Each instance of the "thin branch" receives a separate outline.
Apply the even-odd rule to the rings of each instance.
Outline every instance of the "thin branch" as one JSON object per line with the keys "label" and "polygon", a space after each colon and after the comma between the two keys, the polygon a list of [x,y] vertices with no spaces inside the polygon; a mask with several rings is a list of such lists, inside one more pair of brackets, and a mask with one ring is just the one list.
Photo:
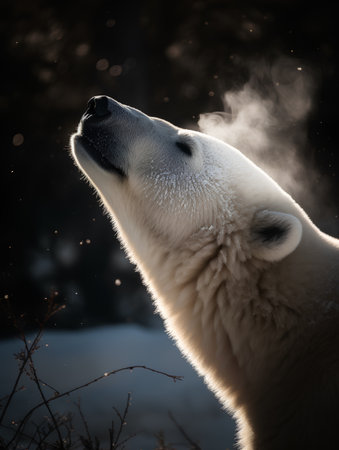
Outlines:
{"label": "thin branch", "polygon": [[[21,434],[24,438],[29,439],[34,443],[36,444],[38,442],[35,440],[35,436],[37,432],[36,430],[33,435],[30,435],[26,433],[22,432],[21,433]],[[6,430],[13,431],[13,428],[10,426],[3,424],[0,426]],[[1,442],[1,436],[0,439],[0,449],[6,448],[3,442],[2,440]],[[30,448],[28,447],[32,444],[29,444],[27,448]]]}
{"label": "thin branch", "polygon": [[131,395],[132,394],[128,393],[126,406],[122,416],[120,414],[118,410],[114,408],[114,409],[120,420],[120,425],[115,439],[113,443],[112,448],[117,448],[119,445],[119,439],[123,429],[123,427],[126,423],[126,419],[128,411],[130,404]]}
{"label": "thin branch", "polygon": [[[35,434],[38,434],[39,440],[35,448],[48,449],[52,449],[61,448],[57,444],[51,445],[47,442],[47,438],[55,431],[55,427],[53,426],[47,421],[47,425],[44,419],[40,424],[36,424],[32,421],[31,423],[35,426],[36,429]],[[69,414],[65,417],[57,415],[57,422],[59,428],[64,427],[67,431],[67,438],[65,438],[63,442],[67,443],[67,448],[71,448],[72,416],[73,415]],[[14,447],[15,449],[18,447]]]}
{"label": "thin branch", "polygon": [[[54,299],[53,294],[49,300],[48,298],[48,304],[47,311],[43,320],[39,324],[39,329],[30,347],[26,348],[26,352],[24,356],[15,381],[11,391],[7,398],[6,404],[5,405],[0,416],[0,427],[2,423],[13,397],[20,389],[18,389],[18,385],[23,374],[24,374],[25,368],[29,360],[31,355],[35,352],[38,347],[38,344],[42,336],[45,325],[49,321],[52,316],[61,310],[64,309],[65,305],[60,305],[54,304]],[[10,307],[8,303],[7,308],[9,309],[10,315],[13,321],[13,324],[19,333],[21,340],[25,341],[25,335],[22,329],[16,316],[12,312]]]}
{"label": "thin branch", "polygon": [[[5,400],[9,398],[10,394],[5,395],[4,397],[0,398],[0,408],[2,407],[1,405]],[[27,388],[23,385],[21,386],[15,390],[14,394]]]}
{"label": "thin branch", "polygon": [[170,418],[176,426],[187,442],[191,445],[191,449],[194,450],[202,450],[200,446],[189,437],[187,433],[182,426],[178,423],[170,411],[168,414]]}
{"label": "thin branch", "polygon": [[88,424],[83,413],[81,409],[80,403],[80,399],[79,398],[78,402],[74,402],[77,407],[82,421],[86,432],[88,441],[91,446],[92,449],[93,445],[93,444],[91,436],[89,430]]}
{"label": "thin branch", "polygon": [[35,437],[38,432],[37,427],[33,435],[32,436],[30,441],[27,447],[27,449],[29,449],[33,443],[36,443]]}
{"label": "thin branch", "polygon": [[[116,447],[115,446],[116,450],[117,448],[121,447],[122,449],[126,447],[123,447],[124,444],[135,437],[137,434],[136,432],[130,435],[126,438],[118,443]],[[113,448],[115,448],[114,447],[110,447]]]}
{"label": "thin branch", "polygon": [[113,448],[114,436],[114,422],[112,419],[112,424],[108,431],[109,431],[109,440],[110,444],[109,448],[111,449]]}
{"label": "thin branch", "polygon": [[15,434],[9,442],[6,447],[7,448],[15,441],[17,437],[20,433],[26,422],[33,413],[42,406],[62,397],[68,396],[74,392],[89,386],[105,378],[123,371],[137,369],[142,369],[166,376],[172,379],[174,382],[183,380],[183,376],[172,375],[165,372],[150,368],[146,366],[142,365],[136,365],[134,366],[129,366],[108,372],[86,383],[69,390],[58,395],[55,395],[38,404],[27,412],[23,419],[20,422]]}
{"label": "thin branch", "polygon": [[156,446],[155,450],[175,450],[175,449],[171,444],[167,444],[165,440],[165,437],[163,431],[161,431],[157,433],[156,432],[155,436],[157,439],[157,448]]}
{"label": "thin branch", "polygon": [[60,447],[62,449],[64,449],[63,441],[59,427],[59,426],[55,417],[49,405],[42,389],[41,386],[39,379],[37,375],[36,369],[33,361],[32,354],[29,350],[28,344],[27,341],[26,337],[24,334],[23,339],[25,346],[27,355],[29,355],[30,367],[31,372],[33,376],[33,380],[35,383],[37,387],[43,402],[43,403],[48,411],[59,439]]}
{"label": "thin branch", "polygon": [[30,356],[34,351],[42,335],[42,329],[40,329],[37,334],[31,345],[28,349],[26,354],[23,360],[16,379],[14,383],[13,387],[9,395],[8,396],[7,401],[2,411],[0,418],[0,425],[1,425],[6,413],[9,406],[15,393],[21,390],[17,388],[20,380],[24,372],[25,367],[27,363],[29,360]]}
{"label": "thin branch", "polygon": [[46,382],[44,381],[40,378],[39,377],[39,382],[44,386],[46,386],[54,392],[54,395],[59,395],[59,391],[55,388]]}

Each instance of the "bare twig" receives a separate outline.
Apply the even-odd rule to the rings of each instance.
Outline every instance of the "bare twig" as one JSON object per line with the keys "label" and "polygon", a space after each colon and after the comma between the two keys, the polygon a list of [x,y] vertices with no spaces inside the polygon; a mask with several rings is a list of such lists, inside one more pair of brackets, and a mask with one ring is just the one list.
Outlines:
{"label": "bare twig", "polygon": [[27,340],[25,335],[23,335],[23,339],[25,346],[26,350],[26,354],[29,355],[30,367],[31,372],[33,377],[33,381],[34,381],[37,387],[43,402],[43,403],[48,411],[59,439],[60,449],[64,449],[63,441],[59,427],[59,425],[48,403],[44,393],[41,386],[32,357],[32,353],[29,350]]}
{"label": "bare twig", "polygon": [[[21,434],[24,438],[29,439],[30,439],[30,443],[27,448],[29,448],[34,442],[36,445],[37,441],[35,438],[35,434],[36,436],[37,432],[36,430],[32,436],[23,432]],[[13,430],[12,427],[8,426],[9,425],[2,424],[1,428],[11,431]],[[0,438],[0,449],[6,448],[4,442],[1,440],[1,436]]]}
{"label": "bare twig", "polygon": [[[6,401],[0,416],[0,426],[4,426],[2,423],[5,417],[10,404],[15,394],[23,388],[18,386],[21,378],[23,374],[32,375],[32,378],[35,382],[43,399],[43,404],[45,404],[51,415],[54,425],[57,425],[53,414],[50,410],[45,397],[41,388],[40,382],[37,376],[32,359],[32,356],[39,347],[39,343],[46,325],[52,316],[62,309],[64,309],[64,305],[58,305],[54,303],[54,296],[52,295],[47,301],[47,311],[42,321],[39,321],[39,329],[30,346],[27,340],[24,331],[19,322],[25,316],[21,315],[19,318],[14,314],[12,312],[9,304],[6,305],[11,319],[14,326],[18,332],[20,338],[24,343],[25,349],[14,356],[21,362],[18,373],[12,388],[8,396],[5,397]],[[22,435],[25,423],[19,425],[21,435]],[[27,370],[27,364],[30,363],[30,368]],[[15,440],[18,433],[15,433],[14,440]],[[8,448],[10,444],[7,444],[6,448]],[[61,439],[59,443],[63,443]],[[58,428],[55,429],[59,432]]]}
{"label": "bare twig", "polygon": [[[143,369],[151,372],[169,377],[175,382],[182,379],[184,377],[171,374],[142,365],[137,365],[129,366],[108,372],[81,385],[61,393],[56,389],[38,377],[32,356],[37,349],[47,322],[54,314],[64,308],[64,305],[60,306],[55,304],[52,295],[47,304],[48,308],[44,318],[39,323],[39,329],[31,344],[27,339],[24,332],[15,315],[11,314],[11,318],[16,329],[18,330],[20,338],[26,347],[15,356],[20,362],[18,373],[13,386],[9,394],[0,400],[5,403],[0,416],[0,426],[14,430],[10,441],[6,444],[0,437],[0,449],[16,448],[19,437],[26,437],[29,441],[28,448],[30,448],[33,444],[42,449],[51,447],[65,450],[65,445],[69,448],[71,444],[72,424],[69,427],[70,418],[65,421],[58,414],[54,414],[50,406],[52,401],[68,396],[75,392],[112,375],[124,371],[136,369]],[[29,376],[35,383],[40,394],[42,401],[28,411],[15,429],[7,427],[2,424],[14,395],[24,387],[19,387],[20,380],[23,374]],[[110,449],[124,448],[125,443],[135,435],[132,435],[125,439],[121,440],[121,436],[130,403],[130,394],[128,394],[127,403],[124,411],[122,415],[115,409],[116,414],[119,418],[120,422],[118,430],[115,437],[114,428],[114,424],[112,421],[112,427],[109,431],[110,441]],[[51,422],[47,423],[46,427],[42,425],[36,425],[35,432],[31,435],[23,432],[33,413],[42,406],[45,406],[48,411]],[[94,442],[91,437],[87,423],[83,415],[79,403],[79,411],[85,427],[87,438],[80,438],[84,446],[86,443],[86,448],[93,450],[99,449],[99,441],[95,435]],[[46,442],[47,437],[54,432],[58,433],[58,441],[52,445]],[[50,388],[53,392],[52,396],[47,397],[43,390],[43,386]],[[67,431],[68,435],[67,439],[62,440],[61,427],[65,427]]]}
{"label": "bare twig", "polygon": [[201,450],[201,447],[189,437],[187,433],[184,429],[176,420],[171,412],[168,412],[169,417],[176,426],[185,439],[190,445],[190,449],[195,450]]}
{"label": "bare twig", "polygon": [[14,435],[5,448],[8,448],[16,439],[20,434],[27,421],[32,414],[38,409],[42,406],[48,404],[53,401],[69,395],[79,390],[89,386],[105,378],[123,371],[138,369],[142,369],[166,376],[172,379],[174,382],[183,380],[183,376],[172,375],[162,371],[150,368],[146,366],[142,365],[136,365],[132,366],[129,366],[108,372],[104,373],[104,374],[81,385],[67,391],[51,397],[47,398],[29,410],[21,421]]}
{"label": "bare twig", "polygon": [[30,440],[29,445],[28,443],[27,449],[29,449],[33,443],[36,443],[35,437],[38,432],[37,427],[36,429]]}
{"label": "bare twig", "polygon": [[175,449],[171,444],[167,444],[165,440],[165,437],[163,431],[158,432],[160,433],[155,434],[155,436],[157,439],[157,448],[156,446],[155,450],[175,450]]}
{"label": "bare twig", "polygon": [[9,406],[15,393],[18,392],[18,385],[21,378],[24,372],[25,367],[28,361],[29,361],[30,355],[34,352],[42,334],[42,330],[39,330],[39,331],[36,336],[28,350],[23,360],[22,361],[21,366],[19,369],[18,374],[15,381],[11,391],[7,398],[7,400],[0,417],[0,425],[1,425],[6,413]]}
{"label": "bare twig", "polygon": [[76,401],[75,404],[77,407],[82,421],[87,435],[87,438],[91,446],[93,446],[93,444],[91,436],[89,430],[88,424],[82,411],[80,403],[80,398],[77,403]]}
{"label": "bare twig", "polygon": [[131,394],[129,393],[128,392],[127,401],[122,417],[121,415],[117,409],[115,407],[114,409],[116,413],[119,418],[120,422],[119,428],[113,443],[112,446],[113,450],[114,449],[118,448],[119,444],[120,435],[121,435],[123,428],[123,427],[126,423],[126,419],[128,411],[130,404]]}
{"label": "bare twig", "polygon": [[[26,366],[31,356],[36,350],[38,347],[39,342],[42,336],[45,325],[52,316],[62,309],[64,309],[64,305],[55,305],[54,300],[53,294],[47,303],[47,311],[43,320],[39,324],[39,329],[32,343],[29,347],[26,344],[26,352],[20,355],[21,359],[21,365],[18,372],[16,379],[5,404],[2,410],[0,417],[0,427],[14,395],[21,389],[17,387],[21,378],[25,371]],[[22,328],[19,324],[19,320],[12,312],[8,303],[7,305],[14,327],[18,330],[19,334],[21,340],[25,341],[25,335]]]}
{"label": "bare twig", "polygon": [[[2,408],[2,403],[9,398],[10,394],[5,395],[4,397],[0,398],[0,408]],[[25,389],[25,386],[23,385],[21,386],[15,390],[14,394]]]}
{"label": "bare twig", "polygon": [[[53,444],[49,444],[46,439],[55,432],[55,425],[50,423],[49,421],[43,420],[40,424],[36,424],[32,421],[31,423],[35,426],[35,431],[33,436],[36,446],[33,448],[42,449],[60,449],[60,441]],[[71,413],[66,416],[60,416],[58,413],[55,417],[57,423],[57,427],[61,430],[62,426],[66,429],[67,433],[67,437],[64,438],[65,445],[63,444],[67,448],[71,448],[72,418]],[[32,443],[31,441],[28,446],[24,449],[28,449]],[[37,435],[39,439],[38,442],[34,435]],[[16,445],[14,448],[17,449]]]}
{"label": "bare twig", "polygon": [[109,448],[111,449],[113,448],[114,436],[114,430],[115,430],[114,426],[114,422],[112,419],[111,428],[110,427],[108,431],[109,431],[109,440],[110,444]]}
{"label": "bare twig", "polygon": [[59,391],[55,388],[46,382],[44,381],[40,378],[39,377],[39,381],[41,385],[46,386],[54,392],[54,395],[59,395]]}

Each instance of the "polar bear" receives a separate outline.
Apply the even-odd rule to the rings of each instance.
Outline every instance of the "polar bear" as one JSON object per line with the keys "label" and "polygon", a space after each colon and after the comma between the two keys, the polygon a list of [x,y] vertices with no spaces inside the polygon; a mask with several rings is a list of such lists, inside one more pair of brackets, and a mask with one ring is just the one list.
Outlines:
{"label": "polar bear", "polygon": [[247,450],[327,449],[339,448],[338,428],[339,420],[339,242],[319,231],[299,205],[266,174],[237,150],[219,140],[195,131],[181,129],[161,119],[149,117],[140,111],[105,96],[98,96],[91,99],[71,142],[72,154],[76,163],[97,191],[131,260],[135,263],[154,299],[157,308],[164,320],[166,328],[181,350],[227,409],[233,412],[238,422],[239,446]]}

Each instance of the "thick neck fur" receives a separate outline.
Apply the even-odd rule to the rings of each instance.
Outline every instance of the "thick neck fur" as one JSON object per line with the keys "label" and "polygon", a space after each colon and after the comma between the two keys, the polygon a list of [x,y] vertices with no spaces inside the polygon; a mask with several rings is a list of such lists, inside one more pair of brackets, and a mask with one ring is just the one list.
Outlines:
{"label": "thick neck fur", "polygon": [[[283,407],[291,382],[295,391],[299,388],[290,373],[301,365],[300,358],[309,358],[304,354],[305,340],[311,340],[317,333],[315,322],[329,323],[329,318],[338,314],[336,299],[334,308],[328,311],[320,298],[318,303],[304,301],[305,293],[299,296],[293,282],[280,283],[280,273],[285,270],[283,263],[268,263],[252,258],[243,231],[235,231],[223,236],[212,229],[203,229],[178,249],[165,250],[159,241],[149,248],[152,258],[147,257],[148,267],[141,269],[146,283],[154,295],[156,306],[164,319],[168,330],[184,354],[204,377],[210,388],[221,398],[227,397],[230,401],[224,406],[237,411],[237,416],[241,416],[243,427],[243,449],[278,449],[276,442],[272,448],[270,443],[281,426],[291,415],[291,405],[295,408],[295,404],[288,402],[289,407]],[[269,386],[279,386],[279,394],[271,399]],[[309,273],[306,266],[305,278],[316,277],[315,273]],[[334,303],[332,297],[327,303]]]}

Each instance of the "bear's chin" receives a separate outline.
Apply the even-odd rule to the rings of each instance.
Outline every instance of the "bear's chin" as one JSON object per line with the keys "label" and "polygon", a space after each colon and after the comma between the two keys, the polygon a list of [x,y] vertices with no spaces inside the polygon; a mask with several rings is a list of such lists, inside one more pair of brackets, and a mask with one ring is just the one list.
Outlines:
{"label": "bear's chin", "polygon": [[74,155],[81,165],[81,161],[84,153],[89,156],[91,160],[95,162],[98,166],[108,172],[113,173],[117,175],[122,178],[126,178],[127,176],[126,172],[121,168],[115,165],[100,150],[89,138],[82,134],[75,134],[72,138],[72,144]]}

